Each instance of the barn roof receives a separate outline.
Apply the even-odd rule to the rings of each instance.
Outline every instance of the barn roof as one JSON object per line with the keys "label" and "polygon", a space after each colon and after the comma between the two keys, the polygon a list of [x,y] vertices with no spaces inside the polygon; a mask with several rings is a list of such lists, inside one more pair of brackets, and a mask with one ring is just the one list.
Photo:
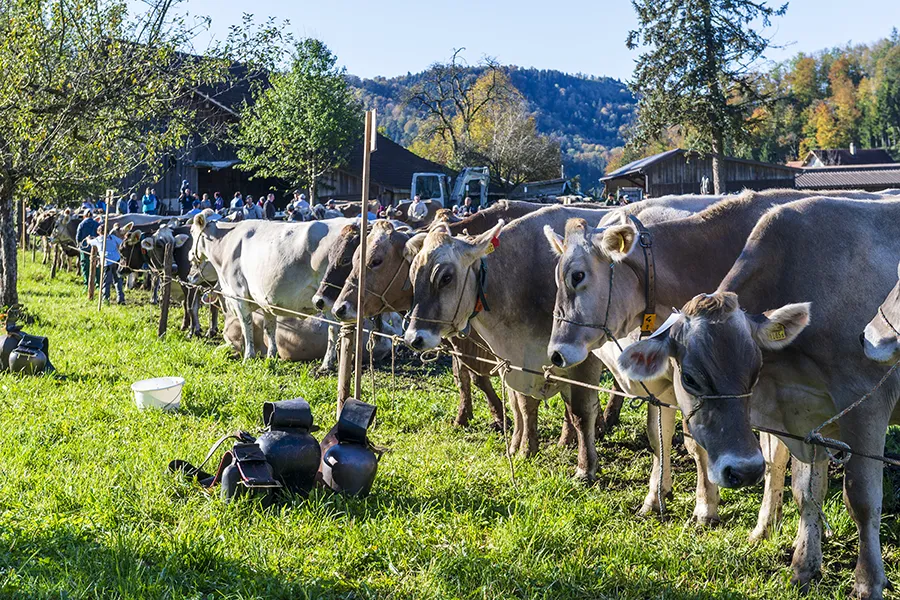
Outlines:
{"label": "barn roof", "polygon": [[879,148],[872,149],[856,149],[852,152],[848,149],[823,149],[811,150],[802,163],[809,164],[813,157],[818,158],[824,166],[839,166],[862,165],[889,164],[896,163],[886,150]]}
{"label": "barn roof", "polygon": [[[644,172],[649,168],[658,163],[666,160],[677,155],[701,155],[697,152],[678,148],[670,150],[632,162],[600,178],[600,181],[605,181],[617,178]],[[733,157],[727,156],[723,159],[727,162],[733,162],[789,171],[792,173],[798,170],[789,166]]]}
{"label": "barn roof", "polygon": [[900,163],[882,164],[824,167],[803,169],[796,177],[795,184],[798,189],[839,189],[900,188]]}
{"label": "barn roof", "polygon": [[[412,174],[420,172],[450,173],[444,166],[421,157],[415,154],[381,134],[377,134],[376,151],[371,154],[370,175],[372,182],[389,188],[400,189],[410,189]],[[354,146],[347,163],[342,169],[350,173],[357,174],[362,173],[362,158],[363,140],[361,139]]]}

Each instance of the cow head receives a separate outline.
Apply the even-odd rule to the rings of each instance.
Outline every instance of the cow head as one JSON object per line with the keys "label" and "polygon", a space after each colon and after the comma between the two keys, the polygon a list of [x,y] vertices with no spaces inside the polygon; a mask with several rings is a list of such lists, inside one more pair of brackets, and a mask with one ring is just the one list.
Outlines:
{"label": "cow head", "polygon": [[354,253],[359,246],[360,240],[360,228],[358,224],[348,224],[342,230],[338,238],[329,249],[328,256],[328,264],[323,278],[312,300],[317,310],[323,311],[333,306],[351,270]]}
{"label": "cow head", "polygon": [[[70,224],[76,217],[73,216],[71,209],[66,209],[63,213],[58,216],[53,225],[49,238],[52,243],[75,244],[74,236],[70,230]],[[80,221],[81,216],[77,217]]]}
{"label": "cow head", "polygon": [[[900,314],[900,282],[897,283],[887,296],[872,319],[866,326],[860,338],[866,356],[871,360],[881,363],[893,363],[900,359]],[[898,266],[898,277],[900,277],[900,266]]]}
{"label": "cow head", "polygon": [[[367,237],[366,249],[367,255],[366,292],[363,308],[365,317],[371,317],[386,311],[402,311],[408,308],[411,301],[412,292],[408,277],[409,263],[405,255],[405,246],[411,236],[411,231],[397,229],[391,221],[379,220],[374,223],[371,231]],[[355,320],[357,313],[357,300],[361,254],[358,250],[354,252],[351,270],[336,301],[332,312],[338,318],[344,320]]]}
{"label": "cow head", "polygon": [[191,237],[186,234],[175,234],[171,227],[167,225],[163,225],[153,234],[145,237],[140,241],[140,245],[147,258],[148,263],[155,269],[164,269],[165,247],[171,243],[173,249],[183,246]]}
{"label": "cow head", "polygon": [[410,277],[413,287],[413,297],[409,325],[405,334],[406,342],[417,351],[437,347],[443,337],[448,337],[466,329],[477,300],[477,281],[480,259],[493,250],[493,239],[499,235],[504,223],[501,219],[494,228],[471,239],[453,237],[447,225],[440,225],[428,233],[415,236],[408,241],[405,250],[406,257],[410,262]]}
{"label": "cow head", "polygon": [[207,253],[208,247],[208,234],[210,229],[215,227],[215,221],[210,218],[214,213],[211,209],[205,209],[195,216],[191,224],[191,236],[193,240],[190,252],[190,260],[193,265],[198,265],[204,262],[208,259]]}
{"label": "cow head", "polygon": [[619,358],[619,365],[629,378],[640,381],[655,379],[667,372],[670,361],[674,364],[674,387],[679,406],[687,420],[691,434],[710,457],[709,475],[713,482],[724,487],[739,487],[756,483],[764,475],[765,463],[750,423],[750,394],[757,383],[763,363],[762,350],[777,351],[791,344],[809,323],[809,303],[787,305],[760,315],[748,315],[739,308],[737,295],[727,292],[698,295],[685,305],[682,312],[674,314],[653,336],[628,346]]}
{"label": "cow head", "polygon": [[628,316],[639,314],[644,306],[643,289],[633,268],[616,266],[625,260],[637,245],[638,232],[630,223],[597,229],[589,227],[584,219],[571,219],[566,223],[565,237],[560,236],[547,225],[544,230],[545,236],[559,259],[555,276],[557,288],[553,327],[547,354],[554,366],[568,368],[583,362],[591,350],[601,346],[605,339],[604,325],[614,332],[630,324]]}

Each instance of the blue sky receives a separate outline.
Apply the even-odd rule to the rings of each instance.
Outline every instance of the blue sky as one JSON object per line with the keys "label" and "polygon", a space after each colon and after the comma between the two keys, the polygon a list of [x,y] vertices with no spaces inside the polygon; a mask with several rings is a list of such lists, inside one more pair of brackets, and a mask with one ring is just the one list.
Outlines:
{"label": "blue sky", "polygon": [[[330,47],[350,73],[364,77],[396,75],[419,71],[436,61],[446,60],[454,48],[466,47],[465,55],[471,63],[486,55],[495,57],[502,63],[629,79],[635,55],[624,47],[626,32],[636,24],[630,0],[543,0],[459,0],[452,2],[400,0],[363,1],[359,0],[255,0],[251,2],[232,0],[188,0],[179,7],[192,14],[212,16],[211,31],[195,40],[199,50],[213,37],[226,37],[229,25],[240,22],[243,12],[251,12],[259,19],[268,15],[290,20],[294,34],[320,38]],[[786,47],[769,51],[769,59],[782,60],[798,53],[847,44],[869,42],[888,36],[894,26],[900,27],[900,0],[791,0],[787,15],[777,21],[768,33],[775,43]]]}

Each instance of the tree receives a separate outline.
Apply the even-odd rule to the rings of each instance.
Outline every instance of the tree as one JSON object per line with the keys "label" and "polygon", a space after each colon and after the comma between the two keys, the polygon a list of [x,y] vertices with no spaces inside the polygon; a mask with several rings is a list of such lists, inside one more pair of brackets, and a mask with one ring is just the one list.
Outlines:
{"label": "tree", "polygon": [[644,143],[660,134],[666,126],[677,125],[696,133],[699,148],[711,152],[713,165],[713,183],[716,194],[725,190],[724,162],[720,160],[726,142],[744,136],[744,120],[748,112],[765,99],[757,97],[750,77],[753,64],[761,57],[769,46],[769,40],[749,27],[757,21],[768,27],[771,18],[785,14],[787,5],[776,8],[768,6],[765,0],[631,0],[638,16],[639,28],[629,33],[626,44],[630,49],[649,48],[638,58],[632,88],[639,98],[636,133],[636,142]]}
{"label": "tree", "polygon": [[360,139],[362,128],[362,108],[352,95],[345,78],[345,70],[336,66],[337,59],[322,41],[309,38],[298,42],[292,52],[289,70],[272,72],[269,77],[270,86],[260,88],[253,95],[253,102],[242,107],[240,119],[232,133],[231,140],[236,147],[240,169],[254,172],[258,177],[276,177],[289,181],[296,187],[309,188],[310,203],[315,202],[318,180],[323,174],[340,166],[346,161],[349,152]]}
{"label": "tree", "polygon": [[225,53],[204,58],[179,53],[179,44],[195,35],[194,28],[172,14],[172,0],[147,0],[144,12],[130,17],[126,0],[5,0],[0,7],[0,240],[0,306],[18,303],[14,206],[24,198],[41,195],[54,199],[58,193],[115,186],[127,175],[138,169],[150,175],[162,169],[162,155],[183,151],[192,144],[203,143],[217,134],[218,123],[206,117],[196,91],[201,87],[226,80],[227,61],[221,59]]}

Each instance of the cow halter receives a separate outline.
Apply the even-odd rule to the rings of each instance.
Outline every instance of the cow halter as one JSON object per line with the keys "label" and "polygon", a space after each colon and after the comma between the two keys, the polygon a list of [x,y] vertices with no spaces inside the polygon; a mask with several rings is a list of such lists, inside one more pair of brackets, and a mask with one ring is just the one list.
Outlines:
{"label": "cow halter", "polygon": [[[451,321],[424,318],[410,313],[410,322],[414,320],[451,326],[452,332],[443,337],[452,337],[457,336],[464,337],[468,334],[469,322],[482,311],[490,312],[485,292],[486,287],[487,267],[485,257],[481,257],[479,263],[474,263],[467,269],[465,277],[453,316]],[[472,311],[466,320],[466,325],[461,331],[456,325],[459,315],[462,301],[470,275],[474,271],[476,271],[476,301]]]}
{"label": "cow halter", "polygon": [[892,330],[896,337],[900,338],[900,332],[890,321],[884,313],[882,306],[879,306],[879,314],[884,322],[888,325],[888,327]]}
{"label": "cow halter", "polygon": [[[640,331],[640,338],[644,338],[654,332],[656,328],[656,293],[655,280],[656,274],[653,250],[652,235],[635,215],[629,215],[629,219],[634,223],[637,230],[639,243],[643,250],[644,262],[644,284],[645,306],[642,316]],[[608,339],[614,339],[614,336],[608,326],[615,267],[615,262],[610,262],[609,284],[604,321],[602,324],[576,321],[568,318],[558,310],[554,312],[553,319],[579,326],[602,330]],[[559,278],[560,262],[557,262],[557,279]]]}
{"label": "cow halter", "polygon": [[400,274],[404,269],[404,265],[408,266],[406,269],[407,277],[402,290],[408,289],[410,284],[409,279],[409,260],[404,257],[401,261],[393,276],[387,285],[380,293],[373,290],[368,286],[368,281],[365,289],[365,293],[375,296],[380,300],[382,304],[376,312],[376,314],[382,314],[387,308],[389,312],[401,312],[390,304],[385,296],[390,291]]}

